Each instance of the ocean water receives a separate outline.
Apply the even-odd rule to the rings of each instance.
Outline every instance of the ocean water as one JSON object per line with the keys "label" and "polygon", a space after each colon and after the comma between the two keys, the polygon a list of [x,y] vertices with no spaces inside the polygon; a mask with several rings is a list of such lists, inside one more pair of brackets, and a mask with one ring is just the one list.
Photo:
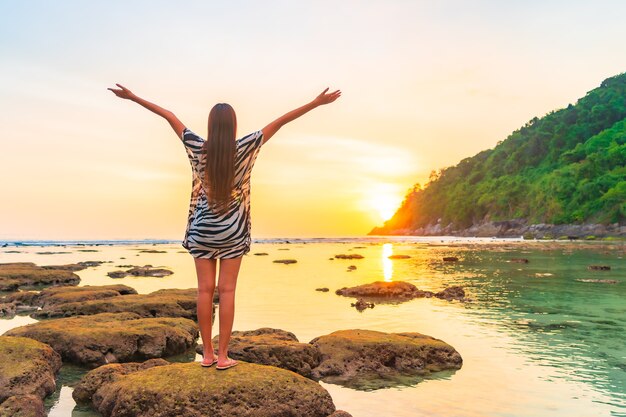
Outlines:
{"label": "ocean water", "polygon": [[[390,332],[419,332],[439,338],[454,346],[464,359],[462,369],[433,375],[413,385],[373,390],[358,390],[320,382],[332,395],[335,405],[357,417],[404,416],[454,417],[475,416],[565,416],[569,417],[626,416],[626,245],[622,242],[597,242],[525,241],[518,239],[484,239],[440,237],[366,237],[362,238],[276,239],[254,240],[251,252],[244,258],[237,284],[234,331],[270,327],[292,331],[302,343],[340,329],[369,329]],[[0,262],[34,262],[40,266],[94,260],[108,261],[98,266],[77,272],[83,285],[127,284],[144,294],[163,288],[196,288],[194,261],[178,242],[165,241],[89,242],[7,242],[0,250]],[[428,298],[399,303],[379,304],[360,313],[349,304],[355,300],[336,295],[333,290],[380,280],[404,280],[424,290],[438,291],[450,285],[462,285],[472,301],[464,303]],[[46,400],[50,416],[98,416],[92,409],[76,407],[71,396],[72,388],[85,372],[83,368],[65,365],[59,375],[57,392]],[[130,277],[112,280],[105,274],[120,264],[150,265],[171,268],[175,274],[162,278]],[[0,334],[13,327],[35,322],[29,316],[0,320]],[[352,260],[328,259],[340,253],[359,253],[365,258]],[[588,264],[610,265],[611,271],[589,271]],[[173,360],[200,360],[192,351]],[[296,259],[298,263],[288,265],[271,262],[284,258]],[[409,259],[388,260],[391,254],[409,254]],[[459,263],[442,262],[443,256],[458,256]],[[165,253],[141,253],[142,249],[157,249]],[[527,258],[529,263],[510,262],[514,258]],[[329,293],[314,291],[318,287],[329,287]],[[254,256],[254,252],[267,252],[269,256]],[[358,268],[348,273],[347,266],[354,265]],[[617,283],[594,282],[614,279]]]}

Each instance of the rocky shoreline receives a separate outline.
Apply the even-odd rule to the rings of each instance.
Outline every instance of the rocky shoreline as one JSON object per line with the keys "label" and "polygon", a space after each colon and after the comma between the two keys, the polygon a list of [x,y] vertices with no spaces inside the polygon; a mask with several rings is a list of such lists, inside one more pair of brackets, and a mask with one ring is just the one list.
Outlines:
{"label": "rocky shoreline", "polygon": [[[28,314],[39,321],[13,328],[0,336],[0,416],[46,416],[42,400],[55,391],[56,379],[63,364],[72,364],[90,371],[81,378],[73,395],[77,403],[90,404],[104,416],[243,416],[262,415],[338,417],[351,417],[348,412],[336,409],[330,394],[318,381],[364,390],[416,384],[432,372],[459,370],[462,365],[461,355],[450,345],[439,339],[416,332],[388,333],[365,329],[341,329],[302,343],[289,331],[267,327],[233,332],[229,352],[241,364],[225,372],[203,367],[197,362],[171,362],[166,359],[192,352],[203,353],[202,346],[197,345],[199,334],[196,312],[197,289],[165,289],[142,295],[128,285],[77,286],[81,278],[71,272],[86,268],[87,264],[38,266],[29,262],[0,264],[0,282],[5,290],[0,295],[0,316],[11,317],[17,314]],[[376,298],[407,300],[427,296],[449,298],[450,288],[438,293],[422,292],[409,283],[399,282],[390,286],[381,281],[362,286],[338,289],[335,294],[347,296],[372,295]],[[462,289],[451,298],[463,300]],[[351,254],[347,259],[359,259],[363,256]],[[215,291],[214,306],[219,300],[219,292]],[[213,344],[220,343],[218,334]]]}
{"label": "rocky shoreline", "polygon": [[626,225],[621,225],[617,223],[607,225],[601,224],[583,224],[579,225],[573,224],[530,224],[524,219],[516,219],[501,221],[485,221],[475,224],[468,228],[458,229],[449,224],[444,226],[441,222],[418,228],[389,229],[385,227],[375,227],[367,235],[398,235],[421,236],[448,236],[471,237],[496,237],[500,238],[511,237],[530,239],[589,239],[613,237],[618,238],[626,238]]}

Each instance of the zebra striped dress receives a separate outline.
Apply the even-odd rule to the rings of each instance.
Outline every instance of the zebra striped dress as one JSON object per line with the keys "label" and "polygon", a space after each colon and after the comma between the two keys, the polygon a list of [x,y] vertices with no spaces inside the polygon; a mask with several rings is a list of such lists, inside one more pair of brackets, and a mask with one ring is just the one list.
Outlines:
{"label": "zebra striped dress", "polygon": [[187,226],[182,245],[194,258],[225,259],[241,257],[250,251],[251,238],[250,233],[251,226],[250,209],[250,184],[251,172],[263,141],[262,131],[257,131],[236,140],[236,147],[235,170],[233,197],[225,214],[221,215],[215,213],[209,205],[201,181],[204,174],[204,156],[202,152],[202,146],[205,140],[186,127],[181,138],[190,161],[193,173],[192,191],[191,195]]}

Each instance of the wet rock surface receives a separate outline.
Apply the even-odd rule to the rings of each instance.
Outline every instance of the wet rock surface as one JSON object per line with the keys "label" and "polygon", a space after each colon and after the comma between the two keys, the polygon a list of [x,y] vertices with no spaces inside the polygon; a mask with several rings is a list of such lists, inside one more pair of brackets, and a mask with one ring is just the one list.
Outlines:
{"label": "wet rock surface", "polygon": [[15,291],[21,288],[30,288],[47,286],[68,285],[77,285],[80,281],[80,277],[72,272],[64,269],[58,269],[42,267],[30,262],[17,262],[13,263],[0,263],[0,291]]}
{"label": "wet rock surface", "polygon": [[[228,351],[229,356],[235,359],[261,364],[274,366],[290,370],[306,377],[310,377],[312,368],[316,367],[320,361],[319,351],[308,343],[300,343],[294,334],[284,330],[265,327],[254,330],[242,331],[233,331],[230,339]],[[219,340],[219,335],[213,338],[213,347],[218,346]],[[203,345],[199,345],[196,349],[197,353],[202,354]]]}
{"label": "wet rock surface", "polygon": [[336,331],[327,335],[314,338],[309,343],[318,348],[322,356],[320,365],[313,370],[313,377],[329,383],[333,383],[359,389],[379,388],[398,385],[415,383],[420,378],[433,372],[452,369],[459,369],[462,365],[461,355],[450,345],[439,339],[416,332],[388,333],[370,330],[355,329]]}
{"label": "wet rock surface", "polygon": [[318,383],[293,372],[275,367],[241,361],[238,365],[224,371],[216,370],[215,367],[203,368],[197,363],[181,363],[155,367],[131,373],[101,386],[93,396],[93,404],[105,417],[114,416],[208,416],[223,417],[242,416],[327,417],[336,411],[330,394]]}
{"label": "wet rock surface", "polygon": [[[130,294],[78,302],[70,302],[50,305],[31,315],[36,318],[54,318],[97,314],[106,312],[110,313],[131,312],[138,314],[143,317],[182,317],[195,320],[197,316],[197,289],[166,289],[147,294]],[[214,294],[214,301],[219,298],[217,288]]]}
{"label": "wet rock surface", "polygon": [[63,361],[90,367],[94,367],[113,362],[128,362],[168,356],[182,353],[194,345],[198,334],[198,327],[195,322],[184,318],[143,318],[135,313],[103,313],[95,315],[46,320],[9,330],[5,335],[27,337],[48,344],[62,357]]}
{"label": "wet rock surface", "polygon": [[91,402],[93,396],[103,385],[111,383],[117,380],[122,376],[135,372],[157,366],[170,365],[168,361],[159,358],[157,359],[151,359],[143,362],[115,363],[101,366],[91,371],[84,376],[72,392],[72,396],[77,403],[82,404],[86,404]]}
{"label": "wet rock surface", "polygon": [[[0,413],[8,413],[8,410],[16,410],[21,408],[23,404],[29,401],[20,397],[33,396],[40,400],[55,391],[55,376],[61,366],[61,357],[48,345],[29,338],[19,337],[0,336],[0,402],[2,406]],[[9,404],[5,404],[11,396],[12,398]]]}

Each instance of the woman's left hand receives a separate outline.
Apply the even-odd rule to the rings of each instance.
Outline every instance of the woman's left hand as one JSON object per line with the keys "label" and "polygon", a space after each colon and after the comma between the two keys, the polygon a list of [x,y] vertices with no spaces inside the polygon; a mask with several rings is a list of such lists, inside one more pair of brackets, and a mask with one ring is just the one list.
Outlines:
{"label": "woman's left hand", "polygon": [[121,98],[124,99],[128,99],[132,100],[136,97],[134,93],[127,88],[121,85],[116,83],[116,84],[119,88],[120,89],[109,88],[107,89],[113,92],[116,96]]}

